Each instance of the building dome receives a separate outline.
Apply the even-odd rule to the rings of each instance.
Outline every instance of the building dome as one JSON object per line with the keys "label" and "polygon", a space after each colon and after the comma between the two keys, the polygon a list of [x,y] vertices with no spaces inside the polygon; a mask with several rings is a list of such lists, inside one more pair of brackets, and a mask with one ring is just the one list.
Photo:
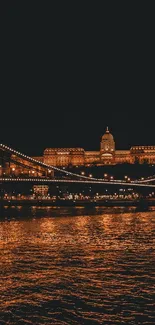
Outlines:
{"label": "building dome", "polygon": [[107,126],[106,132],[102,137],[100,149],[101,150],[101,154],[103,154],[108,153],[113,154],[115,150],[115,142],[113,136],[109,131],[108,127]]}
{"label": "building dome", "polygon": [[114,141],[113,135],[110,133],[108,128],[107,126],[106,133],[102,136],[102,140],[105,140]]}

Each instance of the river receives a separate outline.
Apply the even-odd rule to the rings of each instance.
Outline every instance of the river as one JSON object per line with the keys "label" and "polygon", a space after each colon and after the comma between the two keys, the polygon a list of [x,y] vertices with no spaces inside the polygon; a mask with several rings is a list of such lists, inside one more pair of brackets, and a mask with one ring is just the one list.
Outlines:
{"label": "river", "polygon": [[111,209],[107,210],[98,208],[94,209],[76,208],[65,209],[61,208],[35,208],[25,209],[21,207],[1,210],[0,227],[0,325],[36,325],[47,324],[56,325],[121,324],[155,324],[155,211],[143,212],[136,212]]}

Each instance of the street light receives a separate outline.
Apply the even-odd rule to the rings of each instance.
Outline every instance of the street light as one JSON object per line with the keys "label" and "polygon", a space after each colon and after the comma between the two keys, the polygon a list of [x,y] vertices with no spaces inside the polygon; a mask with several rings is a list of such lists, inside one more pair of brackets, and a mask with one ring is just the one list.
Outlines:
{"label": "street light", "polygon": [[14,177],[15,168],[13,166],[12,170],[12,174]]}

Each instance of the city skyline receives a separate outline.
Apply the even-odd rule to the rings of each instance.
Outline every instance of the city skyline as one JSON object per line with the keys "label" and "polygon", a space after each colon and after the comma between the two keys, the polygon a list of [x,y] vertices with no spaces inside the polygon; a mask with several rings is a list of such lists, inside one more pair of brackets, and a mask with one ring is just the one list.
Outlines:
{"label": "city skyline", "polygon": [[0,142],[6,144],[10,145],[21,150],[31,154],[32,155],[37,155],[42,153],[47,147],[51,147],[55,148],[60,147],[81,147],[87,150],[99,150],[99,142],[101,138],[105,131],[107,124],[109,127],[110,132],[114,135],[117,149],[130,149],[131,146],[138,145],[155,145],[154,136],[154,130],[153,125],[151,128],[151,124],[140,124],[132,123],[131,127],[128,125],[122,124],[122,126],[116,121],[115,125],[113,121],[110,123],[102,123],[102,120],[96,122],[89,120],[90,121],[81,122],[78,126],[78,123],[70,125],[66,121],[65,125],[60,126],[61,123],[52,127],[44,127],[44,125],[38,129],[34,124],[34,127],[21,127],[17,126],[16,128],[11,127],[7,128],[2,125],[0,129]]}
{"label": "city skyline", "polygon": [[154,274],[155,252],[154,248],[155,230],[155,133],[154,110],[155,106],[154,85],[155,56],[154,45],[154,11],[153,2],[113,1],[1,1],[0,20],[1,33],[0,142],[0,291],[0,324],[20,325],[33,324],[90,324],[152,324],[155,315]]}

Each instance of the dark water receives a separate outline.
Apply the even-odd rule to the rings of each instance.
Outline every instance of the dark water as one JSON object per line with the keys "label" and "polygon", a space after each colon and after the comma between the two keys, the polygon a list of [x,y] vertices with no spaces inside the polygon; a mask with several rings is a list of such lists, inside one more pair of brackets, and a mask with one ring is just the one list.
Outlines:
{"label": "dark water", "polygon": [[96,210],[96,212],[81,210],[44,209],[28,211],[26,217],[22,209],[17,211],[13,209],[0,220],[0,325],[7,324],[11,325],[28,324],[38,325],[43,324],[61,325],[84,324],[155,324],[155,212],[130,213],[114,213]]}

